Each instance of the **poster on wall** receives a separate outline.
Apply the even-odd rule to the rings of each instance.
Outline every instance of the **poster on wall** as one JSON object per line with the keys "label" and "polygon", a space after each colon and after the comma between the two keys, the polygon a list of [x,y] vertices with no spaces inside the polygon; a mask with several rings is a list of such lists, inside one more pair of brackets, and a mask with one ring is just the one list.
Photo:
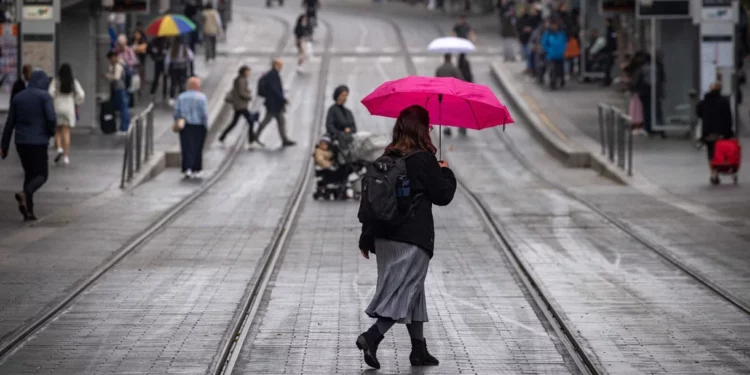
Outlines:
{"label": "poster on wall", "polygon": [[28,40],[24,39],[22,50],[22,61],[27,64],[29,64],[35,69],[40,69],[44,71],[49,75],[54,72],[54,66],[55,48],[54,41],[48,41]]}
{"label": "poster on wall", "polygon": [[6,93],[10,93],[13,83],[17,80],[18,58],[18,29],[16,24],[0,24],[0,76],[2,80],[2,84],[0,87],[0,91]]}

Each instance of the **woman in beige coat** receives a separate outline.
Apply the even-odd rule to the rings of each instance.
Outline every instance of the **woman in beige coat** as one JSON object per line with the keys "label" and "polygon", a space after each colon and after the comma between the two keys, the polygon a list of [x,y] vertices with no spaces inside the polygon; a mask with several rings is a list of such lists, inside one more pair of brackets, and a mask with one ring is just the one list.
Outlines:
{"label": "woman in beige coat", "polygon": [[249,104],[252,99],[252,94],[249,88],[249,78],[251,70],[248,66],[243,65],[238,71],[238,75],[234,80],[232,89],[227,95],[225,101],[233,106],[234,112],[233,119],[219,137],[219,141],[223,142],[227,135],[234,128],[241,117],[245,118],[250,128],[248,132],[249,142],[251,145],[254,139],[253,128],[253,124],[259,120],[259,112],[251,112],[248,108]]}

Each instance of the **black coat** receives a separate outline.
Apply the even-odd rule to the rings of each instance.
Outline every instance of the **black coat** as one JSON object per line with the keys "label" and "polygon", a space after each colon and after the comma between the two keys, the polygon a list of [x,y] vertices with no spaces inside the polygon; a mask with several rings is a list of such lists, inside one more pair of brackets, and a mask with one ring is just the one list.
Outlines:
{"label": "black coat", "polygon": [[721,95],[720,91],[711,91],[705,95],[703,100],[697,105],[697,115],[702,121],[702,141],[712,141],[715,137],[720,136],[726,139],[735,137],[732,129],[733,121],[730,102],[729,99]]}
{"label": "black coat", "polygon": [[360,249],[375,252],[374,242],[375,238],[379,238],[416,245],[427,252],[431,258],[433,254],[435,233],[432,211],[432,205],[445,206],[452,202],[456,189],[456,178],[450,169],[440,167],[435,156],[426,152],[419,152],[406,160],[407,174],[410,180],[412,197],[420,196],[415,198],[414,209],[411,217],[398,227],[385,226],[363,225],[359,243]]}
{"label": "black coat", "polygon": [[284,111],[286,102],[281,79],[279,72],[275,69],[271,69],[266,75],[265,80],[265,87],[266,91],[265,102],[265,106],[268,112],[273,113],[280,113]]}
{"label": "black coat", "polygon": [[349,128],[351,133],[356,133],[356,126],[353,114],[350,110],[341,105],[334,104],[329,108],[326,119],[326,130],[328,134],[335,137],[338,133],[345,132],[345,128]]}

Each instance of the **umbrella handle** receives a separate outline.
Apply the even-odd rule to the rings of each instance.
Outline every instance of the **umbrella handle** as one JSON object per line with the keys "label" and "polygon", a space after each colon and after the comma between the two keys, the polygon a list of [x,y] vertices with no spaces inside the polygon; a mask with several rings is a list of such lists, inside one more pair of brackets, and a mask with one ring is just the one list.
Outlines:
{"label": "umbrella handle", "polygon": [[442,161],[442,132],[443,134],[442,127],[442,102],[443,96],[442,94],[438,94],[439,110],[439,160]]}

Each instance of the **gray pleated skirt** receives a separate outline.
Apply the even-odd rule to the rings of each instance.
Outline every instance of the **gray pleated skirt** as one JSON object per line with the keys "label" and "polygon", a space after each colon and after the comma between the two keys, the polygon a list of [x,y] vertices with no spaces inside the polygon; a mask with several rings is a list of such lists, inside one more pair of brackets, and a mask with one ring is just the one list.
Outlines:
{"label": "gray pleated skirt", "polygon": [[371,302],[365,311],[372,318],[388,318],[401,323],[424,322],[428,321],[424,283],[427,275],[430,258],[426,252],[417,246],[405,243],[381,239],[375,239],[375,246],[378,274],[377,287]]}

